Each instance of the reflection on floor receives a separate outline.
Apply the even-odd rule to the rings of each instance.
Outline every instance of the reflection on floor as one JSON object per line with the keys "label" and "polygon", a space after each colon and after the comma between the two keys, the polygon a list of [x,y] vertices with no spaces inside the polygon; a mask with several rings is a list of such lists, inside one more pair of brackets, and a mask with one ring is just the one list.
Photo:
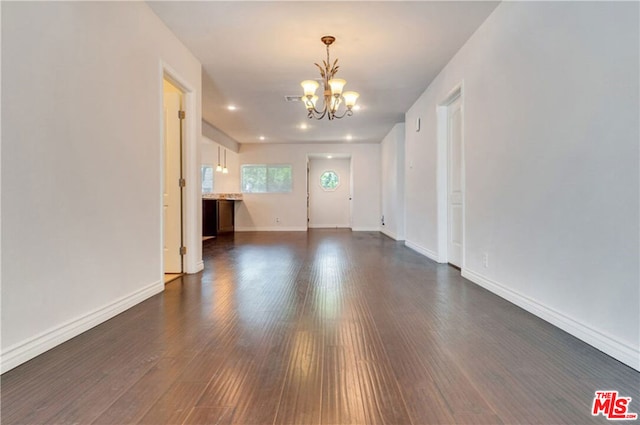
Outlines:
{"label": "reflection on floor", "polygon": [[461,277],[459,270],[432,261],[379,233],[331,229],[305,232],[242,232],[220,236],[203,244],[204,271],[176,279],[157,295],[73,339],[2,375],[2,424],[317,424],[337,425],[358,424],[607,424],[605,416],[591,416],[594,391],[612,389],[633,400],[630,411],[639,412],[640,374],[555,327]]}

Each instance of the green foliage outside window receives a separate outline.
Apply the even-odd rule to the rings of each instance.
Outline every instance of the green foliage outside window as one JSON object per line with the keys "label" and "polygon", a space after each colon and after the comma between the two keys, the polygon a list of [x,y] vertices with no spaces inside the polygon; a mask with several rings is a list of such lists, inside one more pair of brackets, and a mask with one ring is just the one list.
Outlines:
{"label": "green foliage outside window", "polygon": [[213,193],[214,185],[213,181],[214,175],[214,170],[213,166],[207,165],[203,165],[201,168],[201,174],[202,194],[208,194]]}
{"label": "green foliage outside window", "polygon": [[326,171],[320,176],[321,183],[321,187],[325,190],[335,190],[339,184],[339,176],[333,171]]}
{"label": "green foliage outside window", "polygon": [[242,165],[241,170],[241,177],[242,191],[245,193],[268,193],[291,192],[292,188],[292,169],[291,165],[267,165],[262,164],[258,165]]}

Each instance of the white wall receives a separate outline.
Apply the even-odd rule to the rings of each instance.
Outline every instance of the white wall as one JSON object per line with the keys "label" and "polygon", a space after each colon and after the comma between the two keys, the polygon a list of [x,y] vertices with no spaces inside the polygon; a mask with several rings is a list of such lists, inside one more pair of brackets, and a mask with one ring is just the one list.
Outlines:
{"label": "white wall", "polygon": [[[504,2],[490,16],[405,115],[407,124],[422,118],[422,132],[406,131],[406,244],[437,257],[436,138],[436,107],[456,84],[464,80],[464,148],[466,175],[466,242],[463,275],[522,306],[635,368],[640,368],[639,245],[639,46],[638,3]],[[488,268],[483,266],[482,254],[489,254]]]}
{"label": "white wall", "polygon": [[[199,181],[199,165],[200,105],[201,65],[144,3],[94,2],[65,2],[9,3],[2,3],[2,283],[2,370],[7,370],[162,290],[162,138],[162,63],[172,69],[192,90],[187,121],[187,181]],[[198,242],[189,246],[189,268],[201,261],[201,237],[199,213],[199,184],[188,186],[187,204],[197,206],[188,210],[188,241]]]}
{"label": "white wall", "polygon": [[236,204],[236,230],[307,230],[306,195],[306,166],[308,154],[351,154],[351,170],[353,182],[352,219],[353,230],[379,230],[380,204],[380,146],[375,144],[242,144],[240,151],[240,164],[291,164],[293,168],[293,189],[291,193],[273,194],[243,194],[244,201]]}
{"label": "white wall", "polygon": [[[312,158],[309,162],[309,190],[310,200],[309,227],[314,228],[350,228],[350,196],[351,188],[350,165],[351,161],[350,158]],[[339,183],[335,190],[325,190],[321,185],[321,175],[326,171],[333,171],[338,175]]]}
{"label": "white wall", "polygon": [[218,163],[218,147],[220,147],[220,163],[224,166],[224,153],[226,148],[228,174],[224,174],[220,172],[214,172],[214,193],[240,193],[240,187],[239,154],[223,146],[204,136],[201,137],[201,161],[202,165],[211,165],[215,168]]}
{"label": "white wall", "polygon": [[381,225],[381,231],[390,237],[397,240],[404,240],[405,236],[405,212],[404,201],[405,193],[404,180],[405,160],[404,156],[405,134],[405,123],[399,123],[394,126],[381,143],[381,170],[382,174],[381,183],[381,194],[382,208],[381,213],[384,217],[384,225]]}

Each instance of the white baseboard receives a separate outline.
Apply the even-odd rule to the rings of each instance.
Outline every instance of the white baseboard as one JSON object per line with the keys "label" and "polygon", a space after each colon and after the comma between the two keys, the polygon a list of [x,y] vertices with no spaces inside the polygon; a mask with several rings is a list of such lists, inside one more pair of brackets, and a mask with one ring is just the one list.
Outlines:
{"label": "white baseboard", "polygon": [[204,270],[204,262],[205,261],[201,260],[200,261],[196,263],[195,271],[191,272],[193,273],[197,273],[203,270]]}
{"label": "white baseboard", "polygon": [[241,232],[264,231],[307,231],[307,227],[287,226],[282,226],[260,227],[242,227],[236,226],[234,230],[237,232]]}
{"label": "white baseboard", "polygon": [[388,229],[383,226],[382,228],[381,226],[380,233],[381,233],[395,240],[399,240],[397,238],[397,235],[393,232],[389,231]]}
{"label": "white baseboard", "polygon": [[[252,227],[236,226],[235,229],[236,232],[268,231],[305,231],[309,230],[305,227],[289,226],[280,226],[258,227]],[[381,230],[377,227],[355,227],[350,230],[354,231],[358,231],[377,232]],[[311,228],[335,228],[336,226],[327,225],[327,226],[308,227]],[[343,227],[337,226],[340,228],[348,229],[348,227]]]}
{"label": "white baseboard", "polygon": [[581,323],[524,295],[510,289],[503,285],[469,269],[462,269],[462,276],[495,294],[507,300],[542,319],[552,324],[636,370],[640,370],[640,350],[613,338]]}
{"label": "white baseboard", "polygon": [[204,268],[204,261],[202,260],[198,260],[192,267],[190,264],[186,264],[185,267],[184,272],[188,274],[194,274],[199,272],[203,270]]}
{"label": "white baseboard", "polygon": [[322,228],[327,229],[350,229],[349,225],[343,225],[345,224],[340,225],[334,224],[311,224],[310,223],[309,228],[313,228],[322,229]]}
{"label": "white baseboard", "polygon": [[437,253],[424,247],[420,246],[420,245],[410,241],[406,240],[405,241],[405,246],[419,253],[420,254],[425,256],[434,261],[439,262],[438,256]]}
{"label": "white baseboard", "polygon": [[400,237],[395,233],[390,231],[387,229],[383,227],[382,227],[380,231],[380,232],[389,237],[397,241],[404,241],[404,238]]}
{"label": "white baseboard", "polygon": [[4,350],[0,355],[0,373],[3,373],[92,328],[98,325],[156,294],[164,291],[164,281],[158,281],[144,287],[131,294],[114,301],[102,307],[89,312],[84,315],[50,329],[40,334],[13,345]]}
{"label": "white baseboard", "polygon": [[377,227],[352,227],[352,231],[363,232],[379,232],[381,228]]}

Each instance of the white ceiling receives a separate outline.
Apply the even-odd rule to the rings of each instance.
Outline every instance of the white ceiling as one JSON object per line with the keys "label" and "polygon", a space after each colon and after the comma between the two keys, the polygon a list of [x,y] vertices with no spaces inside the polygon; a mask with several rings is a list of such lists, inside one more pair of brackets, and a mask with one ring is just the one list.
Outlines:
{"label": "white ceiling", "polygon": [[[203,119],[241,143],[297,143],[314,142],[379,143],[395,123],[403,121],[405,113],[439,72],[499,3],[482,1],[460,2],[396,1],[384,2],[350,1],[343,2],[271,1],[221,1],[199,2],[169,1],[148,3],[151,8],[203,64]],[[340,69],[337,76],[347,80],[346,90],[359,91],[360,97],[358,103],[362,109],[341,120],[308,120],[302,104],[285,102],[285,95],[301,95],[300,80],[320,78],[314,63],[324,60],[327,53],[319,38],[324,35],[334,35],[337,39],[331,49],[331,59],[339,58]],[[232,112],[226,109],[231,103],[239,108]],[[298,126],[305,122],[309,128],[304,130]],[[259,141],[260,135],[265,135],[266,141]]]}

